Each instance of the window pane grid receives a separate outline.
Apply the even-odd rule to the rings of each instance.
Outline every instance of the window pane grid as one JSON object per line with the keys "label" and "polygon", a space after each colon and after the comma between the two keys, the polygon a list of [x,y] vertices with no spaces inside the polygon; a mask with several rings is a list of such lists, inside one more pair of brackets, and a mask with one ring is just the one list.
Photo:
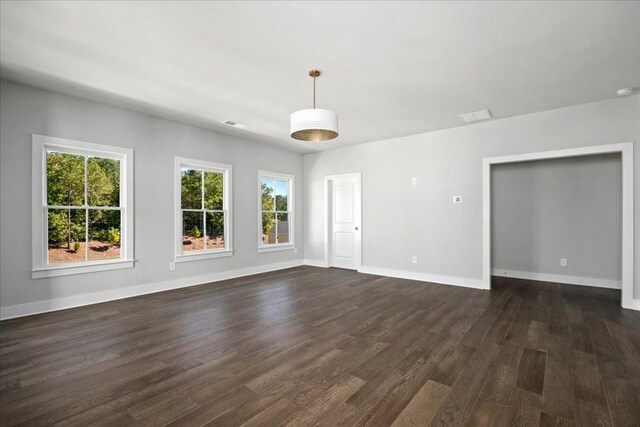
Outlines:
{"label": "window pane grid", "polygon": [[292,244],[290,237],[291,226],[289,222],[293,216],[291,202],[290,198],[292,189],[292,178],[279,175],[271,175],[267,173],[261,173],[259,176],[259,182],[261,202],[260,211],[259,209],[262,234],[259,246],[264,247],[284,245]]}
{"label": "window pane grid", "polygon": [[[86,209],[85,212],[85,241],[84,239],[85,245],[85,261],[89,261],[89,209]],[[86,157],[85,159],[85,204],[86,202]]]}
{"label": "window pane grid", "polygon": [[[182,164],[180,168],[182,178],[180,207],[182,230],[182,244],[181,253],[190,252],[220,251],[227,249],[227,236],[228,210],[226,204],[225,189],[226,171],[221,170],[197,167]],[[188,177],[190,171],[198,172],[199,186],[199,208],[184,208],[184,200],[189,191],[185,177]],[[207,197],[214,192],[211,206],[218,206],[222,209],[207,209]],[[221,247],[215,247],[217,243],[210,243],[222,239]],[[185,219],[190,223],[194,224],[192,228],[188,229]],[[215,234],[217,229],[222,228],[222,234]],[[222,220],[220,225],[220,214],[222,214]],[[211,221],[211,227],[207,226]],[[216,189],[218,194],[216,199]],[[218,220],[216,225],[216,216]],[[196,216],[193,214],[201,214]],[[208,177],[210,182],[207,182]]]}
{"label": "window pane grid", "polygon": [[77,206],[57,205],[44,205],[44,208],[53,209],[89,209],[112,210],[121,210],[125,209],[123,207],[105,206],[97,206],[81,205]]}
{"label": "window pane grid", "polygon": [[289,210],[287,211],[283,211],[277,210],[279,211],[271,210],[263,210],[260,212],[265,213],[281,213],[286,214],[291,213],[293,212]]}
{"label": "window pane grid", "polygon": [[224,210],[220,210],[202,209],[180,209],[184,212],[209,212],[213,213],[216,212],[221,213],[225,213],[228,211]]}
{"label": "window pane grid", "polygon": [[[121,243],[122,220],[124,209],[121,189],[122,161],[120,157],[106,155],[102,157],[87,153],[79,153],[72,150],[63,150],[47,149],[45,153],[47,160],[45,168],[44,181],[46,190],[43,195],[43,207],[46,235],[45,255],[46,265],[85,263],[107,259],[122,258]],[[117,162],[117,173],[115,177],[109,177],[98,164],[96,171],[102,180],[95,184],[95,190],[102,190],[107,187],[106,193],[111,192],[113,198],[117,188],[117,201],[120,206],[97,206],[89,205],[89,158],[99,161],[106,161]],[[91,211],[120,212],[115,223],[118,228],[112,227],[94,236],[90,236],[90,215]],[[82,178],[82,204],[48,204],[52,197],[58,199],[54,195],[64,188],[66,183],[68,194],[67,201],[71,202],[72,187],[77,185]],[[73,164],[69,165],[64,156],[82,157],[83,172],[81,176],[73,176]],[[90,237],[97,237],[97,235],[104,236],[105,241],[98,241],[93,246]],[[61,237],[65,237],[67,244],[66,252],[61,250]],[[52,239],[58,245],[52,260],[51,243]],[[55,180],[53,189],[51,188],[49,178],[50,174]],[[89,249],[93,249],[98,253],[93,260]],[[83,245],[82,258],[77,257],[78,251]],[[77,214],[82,215],[83,220],[79,223]],[[105,191],[97,191],[100,195],[105,196]],[[114,189],[114,182],[112,178],[116,178],[117,185]],[[78,227],[83,231],[78,235]],[[117,250],[109,251],[116,246]],[[65,218],[64,211],[67,211],[65,223]],[[84,216],[80,213],[84,209]],[[108,241],[108,246],[103,244]],[[52,224],[51,219],[55,220]]]}

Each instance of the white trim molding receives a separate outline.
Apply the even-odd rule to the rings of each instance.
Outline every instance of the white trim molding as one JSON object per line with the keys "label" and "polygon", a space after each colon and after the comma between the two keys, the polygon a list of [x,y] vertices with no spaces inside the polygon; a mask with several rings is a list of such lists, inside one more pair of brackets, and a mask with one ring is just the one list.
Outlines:
{"label": "white trim molding", "polygon": [[[257,253],[266,253],[287,250],[295,250],[295,214],[295,175],[263,170],[258,170],[258,208],[257,212],[258,216],[258,224],[257,229],[258,233],[257,240]],[[288,188],[287,213],[289,233],[288,242],[282,243],[264,244],[262,232],[262,218],[263,212],[271,212],[262,210],[262,180],[265,178],[270,178],[274,180],[286,181]],[[277,238],[277,207],[275,203],[276,189],[274,188],[274,213],[276,217],[276,240]],[[279,213],[285,213],[283,210]]]}
{"label": "white trim molding", "polygon": [[[231,165],[217,163],[195,159],[184,158],[176,156],[174,162],[174,261],[178,263],[234,256],[233,243],[233,169]],[[215,210],[224,214],[224,249],[206,249],[188,252],[183,252],[183,210],[181,204],[182,190],[182,168],[192,168],[199,171],[219,173],[223,175],[223,210]],[[202,180],[202,212],[215,211],[205,209],[204,202],[205,195],[204,190],[204,174]],[[203,217],[203,233],[206,241],[206,217]]]}
{"label": "white trim molding", "polygon": [[262,247],[257,249],[258,254],[259,253],[264,253],[277,252],[291,250],[295,251],[296,249],[295,245],[293,244],[279,244],[272,247]]}
{"label": "white trim molding", "polygon": [[332,224],[329,223],[331,217],[328,210],[330,206],[329,184],[331,180],[356,178],[357,194],[355,197],[358,199],[358,207],[355,220],[358,225],[358,230],[356,233],[356,270],[360,271],[362,267],[362,233],[363,229],[362,214],[362,172],[353,172],[349,173],[329,175],[324,176],[324,205],[323,209],[324,221],[324,266],[330,267],[330,248],[331,236],[330,236]]}
{"label": "white trim molding", "polygon": [[308,259],[304,259],[304,265],[312,266],[315,267],[328,268],[329,266],[326,262],[325,260]]}
{"label": "white trim molding", "polygon": [[[134,267],[135,263],[134,252],[134,153],[133,149],[33,134],[32,139],[32,279],[79,274]],[[46,212],[53,207],[48,205],[47,194],[47,149],[61,152],[85,156],[85,186],[84,205],[73,207],[80,209],[116,209],[121,212],[120,234],[121,238],[121,257],[117,259],[88,261],[88,226],[85,232],[86,248],[85,261],[65,264],[48,264],[48,217]],[[118,207],[109,207],[89,206],[87,195],[87,181],[86,158],[92,155],[120,161],[120,195]]]}
{"label": "white trim molding", "polygon": [[449,276],[437,275],[426,273],[408,271],[391,269],[368,266],[363,266],[357,271],[361,273],[413,280],[441,284],[479,289],[484,289],[484,285],[481,279],[466,278]]}
{"label": "white trim molding", "polygon": [[514,278],[545,282],[583,286],[587,286],[614,289],[621,289],[621,281],[617,280],[561,275],[532,272],[516,271],[507,269],[493,268],[492,273],[493,276]]}
{"label": "white trim molding", "polygon": [[289,261],[268,264],[240,269],[214,273],[140,285],[136,286],[119,288],[97,292],[28,303],[4,307],[0,307],[0,320],[4,320],[36,314],[61,310],[143,295],[192,286],[204,285],[219,281],[296,267],[303,264],[302,260],[298,259]]}
{"label": "white trim molding", "polygon": [[32,270],[32,279],[46,278],[64,276],[74,274],[81,274],[121,269],[132,268],[135,266],[135,260],[123,261],[125,260],[108,260],[94,263],[88,262],[84,265],[80,264],[76,264],[69,266],[52,267]]}
{"label": "white trim molding", "polygon": [[585,156],[610,153],[620,153],[622,160],[622,257],[621,304],[623,308],[640,310],[640,295],[634,295],[634,218],[633,141],[623,143],[583,147],[560,150],[485,158],[483,160],[483,241],[482,245],[483,279],[483,288],[490,289],[491,283],[491,166],[497,164],[521,162],[539,160]]}

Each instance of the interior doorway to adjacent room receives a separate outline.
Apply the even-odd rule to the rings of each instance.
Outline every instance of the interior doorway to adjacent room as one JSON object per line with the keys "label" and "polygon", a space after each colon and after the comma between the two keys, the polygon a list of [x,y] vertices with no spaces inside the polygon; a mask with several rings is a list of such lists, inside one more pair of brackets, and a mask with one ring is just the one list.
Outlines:
{"label": "interior doorway to adjacent room", "polygon": [[574,148],[562,150],[533,153],[487,158],[483,159],[483,285],[489,290],[491,286],[492,260],[492,184],[491,175],[492,165],[527,162],[542,160],[570,158],[614,154],[620,155],[621,161],[621,179],[622,183],[621,196],[621,220],[620,265],[619,269],[620,273],[621,303],[622,307],[640,309],[640,299],[634,298],[633,277],[634,272],[633,245],[634,228],[633,219],[633,143],[622,143],[608,145]]}
{"label": "interior doorway to adjacent room", "polygon": [[356,270],[360,269],[361,263],[361,174],[357,172],[337,175],[326,176],[324,181],[325,187],[325,262],[327,266]]}
{"label": "interior doorway to adjacent room", "polygon": [[614,289],[621,289],[622,212],[621,157],[619,152],[595,155],[500,164],[492,166],[491,179],[492,276]]}

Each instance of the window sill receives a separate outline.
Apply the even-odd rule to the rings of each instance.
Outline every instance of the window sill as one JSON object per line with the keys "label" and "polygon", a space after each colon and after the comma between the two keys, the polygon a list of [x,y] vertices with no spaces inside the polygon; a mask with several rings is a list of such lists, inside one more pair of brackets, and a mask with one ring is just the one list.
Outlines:
{"label": "window sill", "polygon": [[133,268],[136,261],[134,260],[117,260],[115,261],[107,261],[88,264],[77,265],[73,265],[38,268],[32,270],[32,278],[37,279],[73,275],[120,269]]}
{"label": "window sill", "polygon": [[258,253],[264,253],[281,251],[290,250],[294,250],[296,249],[295,244],[287,244],[285,245],[276,245],[261,247],[258,248]]}
{"label": "window sill", "polygon": [[176,255],[175,262],[178,263],[194,261],[211,259],[228,257],[233,256],[234,250],[226,250],[224,251],[218,251],[214,252],[206,253],[201,252],[199,253]]}

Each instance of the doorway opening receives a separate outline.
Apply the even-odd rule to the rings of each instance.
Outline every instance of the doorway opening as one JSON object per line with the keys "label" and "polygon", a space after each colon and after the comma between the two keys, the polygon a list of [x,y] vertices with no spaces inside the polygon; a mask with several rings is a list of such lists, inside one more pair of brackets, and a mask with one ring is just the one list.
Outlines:
{"label": "doorway opening", "polygon": [[358,270],[361,266],[361,174],[357,172],[337,175],[325,176],[324,182],[325,196],[325,264],[329,267],[334,267],[354,270]]}
{"label": "doorway opening", "polygon": [[511,278],[621,290],[622,208],[621,175],[621,157],[619,152],[586,156],[542,160],[494,165],[491,170],[492,222],[492,286],[501,278]]}
{"label": "doorway opening", "polygon": [[[640,299],[634,298],[633,277],[633,143],[628,143],[597,146],[519,155],[496,157],[483,159],[483,284],[486,289],[490,289],[491,283],[492,267],[505,267],[493,264],[493,256],[492,225],[492,166],[555,159],[563,159],[610,154],[618,154],[621,159],[622,187],[621,197],[617,198],[622,207],[618,211],[621,215],[620,225],[621,235],[619,253],[619,271],[621,295],[621,304],[623,308],[640,309]],[[568,264],[569,260],[559,255],[557,262],[565,269]],[[612,285],[615,281],[598,283]],[[549,281],[544,276],[537,280]]]}

